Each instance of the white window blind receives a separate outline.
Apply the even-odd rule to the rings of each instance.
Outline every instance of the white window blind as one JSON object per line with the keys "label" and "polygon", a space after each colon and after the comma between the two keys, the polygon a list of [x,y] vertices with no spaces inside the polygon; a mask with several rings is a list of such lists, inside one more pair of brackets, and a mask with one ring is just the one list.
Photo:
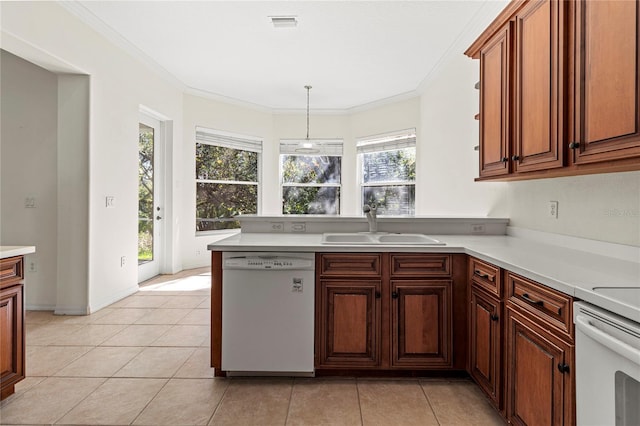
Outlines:
{"label": "white window blind", "polygon": [[406,130],[359,138],[356,141],[357,154],[367,153],[389,151],[411,148],[416,146],[416,129],[408,129]]}
{"label": "white window blind", "polygon": [[296,139],[285,139],[280,141],[280,154],[285,155],[305,155],[328,156],[342,156],[343,152],[343,141],[339,139],[304,139],[300,140]]}
{"label": "white window blind", "polygon": [[238,135],[227,132],[196,126],[196,142],[212,145],[220,146],[232,149],[242,150],[262,153],[262,139],[248,136]]}

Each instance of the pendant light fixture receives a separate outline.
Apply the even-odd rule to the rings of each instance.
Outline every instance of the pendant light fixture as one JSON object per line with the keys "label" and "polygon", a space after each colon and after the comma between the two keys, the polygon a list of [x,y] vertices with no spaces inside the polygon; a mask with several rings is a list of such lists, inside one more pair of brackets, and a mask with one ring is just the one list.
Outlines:
{"label": "pendant light fixture", "polygon": [[304,87],[307,91],[307,95],[306,124],[307,126],[306,139],[300,143],[298,148],[295,151],[299,153],[303,153],[310,154],[317,153],[320,151],[316,148],[315,148],[309,137],[309,127],[310,115],[309,102],[311,85],[305,85]]}

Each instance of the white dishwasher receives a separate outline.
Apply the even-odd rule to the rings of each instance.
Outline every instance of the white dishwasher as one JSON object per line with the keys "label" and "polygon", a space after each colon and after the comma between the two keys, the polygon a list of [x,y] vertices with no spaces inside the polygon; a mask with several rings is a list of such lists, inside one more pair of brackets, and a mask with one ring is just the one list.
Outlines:
{"label": "white dishwasher", "polygon": [[222,369],[229,375],[281,375],[314,376],[314,285],[315,253],[227,252],[223,252],[222,312]]}

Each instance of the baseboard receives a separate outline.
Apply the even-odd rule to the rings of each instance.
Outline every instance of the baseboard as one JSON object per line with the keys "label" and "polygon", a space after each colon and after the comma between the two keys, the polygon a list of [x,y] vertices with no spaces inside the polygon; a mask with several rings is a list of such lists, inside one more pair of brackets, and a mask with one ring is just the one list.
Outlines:
{"label": "baseboard", "polygon": [[94,313],[102,309],[139,291],[139,287],[137,284],[134,286],[132,286],[114,295],[108,299],[101,301],[96,304],[91,303],[88,309],[89,313]]}

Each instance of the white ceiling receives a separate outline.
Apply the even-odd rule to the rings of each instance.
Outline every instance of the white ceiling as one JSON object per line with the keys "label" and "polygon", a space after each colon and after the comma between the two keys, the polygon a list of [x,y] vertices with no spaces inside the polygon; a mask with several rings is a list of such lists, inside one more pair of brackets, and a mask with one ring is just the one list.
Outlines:
{"label": "white ceiling", "polygon": [[[81,1],[66,4],[78,15],[95,28],[183,85],[187,90],[276,110],[306,109],[306,83],[313,86],[310,93],[311,110],[346,110],[418,94],[421,84],[447,53],[461,55],[466,46],[454,51],[461,38],[472,40],[503,6],[506,1],[481,0],[453,1],[237,1]],[[297,15],[297,28],[273,28],[269,16]],[[468,37],[475,24],[479,29]]]}

